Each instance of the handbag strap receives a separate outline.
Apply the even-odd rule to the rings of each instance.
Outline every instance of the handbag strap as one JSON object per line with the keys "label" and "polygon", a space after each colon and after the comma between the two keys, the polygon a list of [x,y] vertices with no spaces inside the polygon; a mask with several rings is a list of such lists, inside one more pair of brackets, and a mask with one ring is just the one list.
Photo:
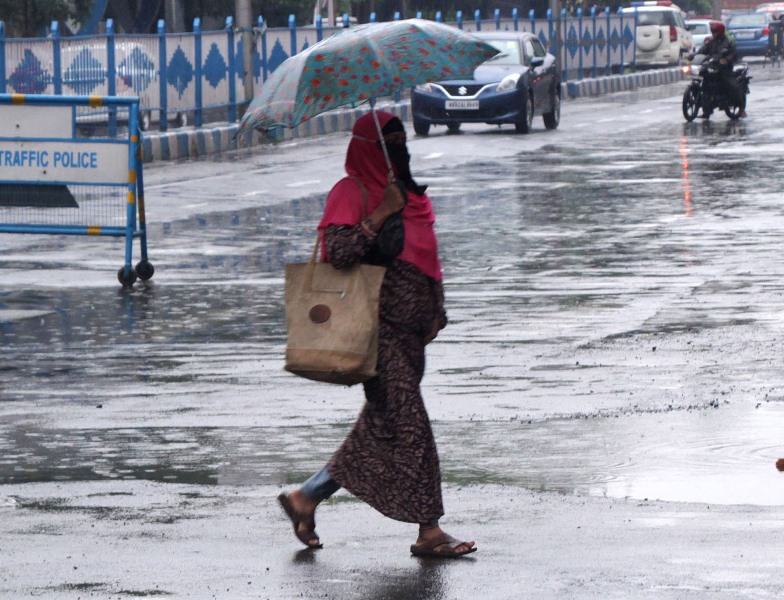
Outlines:
{"label": "handbag strap", "polygon": [[[317,233],[317,236],[303,283],[303,289],[311,289],[315,267],[317,261],[318,251],[321,239]],[[367,190],[365,184],[358,178],[352,175],[351,179],[355,181],[361,190],[362,196],[362,215],[361,219],[365,218],[367,214]]]}
{"label": "handbag strap", "polygon": [[351,179],[355,181],[360,188],[362,195],[362,213],[361,220],[367,216],[367,191],[366,187],[362,181],[358,178],[354,176],[351,176]]}

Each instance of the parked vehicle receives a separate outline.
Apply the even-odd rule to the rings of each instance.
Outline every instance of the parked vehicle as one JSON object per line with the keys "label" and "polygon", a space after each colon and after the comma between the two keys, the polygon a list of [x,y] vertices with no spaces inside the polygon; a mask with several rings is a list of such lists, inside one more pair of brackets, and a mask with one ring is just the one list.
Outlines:
{"label": "parked vehicle", "polygon": [[682,57],[693,52],[694,43],[685,21],[686,15],[679,7],[668,0],[632,2],[630,6],[622,9],[623,17],[630,17],[637,13],[637,21],[635,43],[636,48],[635,61],[637,67],[665,67],[680,64]]}
{"label": "parked vehicle", "polygon": [[755,12],[760,13],[766,13],[771,14],[774,18],[779,19],[784,15],[784,2],[774,2],[768,3],[761,4],[756,7]]}
{"label": "parked vehicle", "polygon": [[542,115],[546,129],[555,129],[559,126],[561,105],[560,91],[561,87],[555,57],[547,51],[538,37],[528,32],[511,32],[493,31],[474,34],[499,49],[500,53],[474,70],[473,79],[442,81],[417,86],[412,90],[411,101],[414,129],[418,135],[427,135],[432,125],[446,125],[450,132],[458,131],[462,123],[513,124],[519,133],[528,133],[532,126],[534,115]]}
{"label": "parked vehicle", "polygon": [[735,38],[737,50],[740,56],[765,56],[768,50],[769,44],[770,23],[774,18],[771,13],[765,12],[756,12],[758,13],[738,14],[731,16],[727,23],[727,32]]}
{"label": "parked vehicle", "polygon": [[695,50],[698,50],[707,38],[711,37],[710,24],[712,19],[687,19],[685,22],[687,28],[692,36],[692,40],[694,45]]}
{"label": "parked vehicle", "polygon": [[711,110],[722,110],[730,119],[735,120],[739,119],[745,110],[746,102],[746,97],[749,92],[749,83],[751,78],[748,73],[748,65],[744,63],[736,63],[733,68],[733,74],[742,93],[740,104],[733,103],[719,88],[719,71],[721,67],[718,57],[710,58],[702,54],[697,54],[689,66],[684,66],[683,70],[691,75],[692,81],[684,93],[682,104],[682,110],[684,118],[691,123],[704,109],[706,101]]}

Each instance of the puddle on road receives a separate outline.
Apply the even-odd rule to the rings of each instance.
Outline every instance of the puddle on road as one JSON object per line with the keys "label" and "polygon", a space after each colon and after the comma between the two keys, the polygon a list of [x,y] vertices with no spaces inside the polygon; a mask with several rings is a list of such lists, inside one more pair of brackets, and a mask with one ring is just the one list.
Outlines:
{"label": "puddle on road", "polygon": [[[784,475],[775,469],[776,458],[784,455],[784,441],[781,435],[784,424],[784,407],[766,404],[757,409],[733,409],[725,405],[715,409],[624,415],[584,419],[570,419],[520,425],[478,424],[469,446],[472,462],[480,466],[464,475],[448,456],[445,464],[456,470],[447,474],[447,480],[463,478],[471,482],[491,480],[497,483],[512,483],[536,490],[625,498],[721,504],[784,505]],[[456,447],[462,437],[458,425],[441,432],[441,446]]]}
{"label": "puddle on road", "polygon": [[[775,471],[775,459],[784,454],[780,433],[784,428],[784,407],[768,402],[757,409],[734,409],[726,405],[713,409],[566,419],[538,422],[452,422],[435,424],[446,484],[489,484],[518,485],[537,491],[641,499],[718,504],[784,505],[784,475]],[[63,430],[38,430],[8,423],[0,429],[0,484],[51,481],[118,479],[221,485],[288,484],[299,482],[321,466],[346,433],[346,425],[300,428],[143,428]]]}

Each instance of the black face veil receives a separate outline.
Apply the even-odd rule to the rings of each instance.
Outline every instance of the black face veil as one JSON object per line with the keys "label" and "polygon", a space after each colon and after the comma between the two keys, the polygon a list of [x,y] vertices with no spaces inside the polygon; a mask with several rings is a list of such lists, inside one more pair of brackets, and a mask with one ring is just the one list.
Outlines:
{"label": "black face veil", "polygon": [[[398,171],[400,180],[404,182],[408,190],[419,195],[423,194],[428,186],[419,186],[412,177],[410,169],[410,156],[405,141],[394,141],[387,139],[387,135],[391,138],[397,137],[390,134],[401,133],[405,134],[405,130],[403,125],[399,118],[396,117],[389,120],[382,129],[382,134],[385,138],[385,142],[390,161],[396,166]],[[404,136],[400,136],[400,139],[404,140]]]}

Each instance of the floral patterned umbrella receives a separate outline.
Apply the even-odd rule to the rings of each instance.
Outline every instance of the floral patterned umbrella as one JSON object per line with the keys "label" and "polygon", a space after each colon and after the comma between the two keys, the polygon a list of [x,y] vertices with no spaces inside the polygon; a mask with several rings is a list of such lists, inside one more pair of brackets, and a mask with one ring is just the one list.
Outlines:
{"label": "floral patterned umbrella", "polygon": [[239,134],[248,129],[270,130],[278,126],[294,127],[316,115],[341,106],[355,106],[376,98],[390,95],[401,89],[430,81],[470,77],[477,66],[499,52],[494,47],[455,27],[422,19],[409,19],[398,21],[360,25],[342,31],[287,59],[272,74],[249,106],[240,123]]}

